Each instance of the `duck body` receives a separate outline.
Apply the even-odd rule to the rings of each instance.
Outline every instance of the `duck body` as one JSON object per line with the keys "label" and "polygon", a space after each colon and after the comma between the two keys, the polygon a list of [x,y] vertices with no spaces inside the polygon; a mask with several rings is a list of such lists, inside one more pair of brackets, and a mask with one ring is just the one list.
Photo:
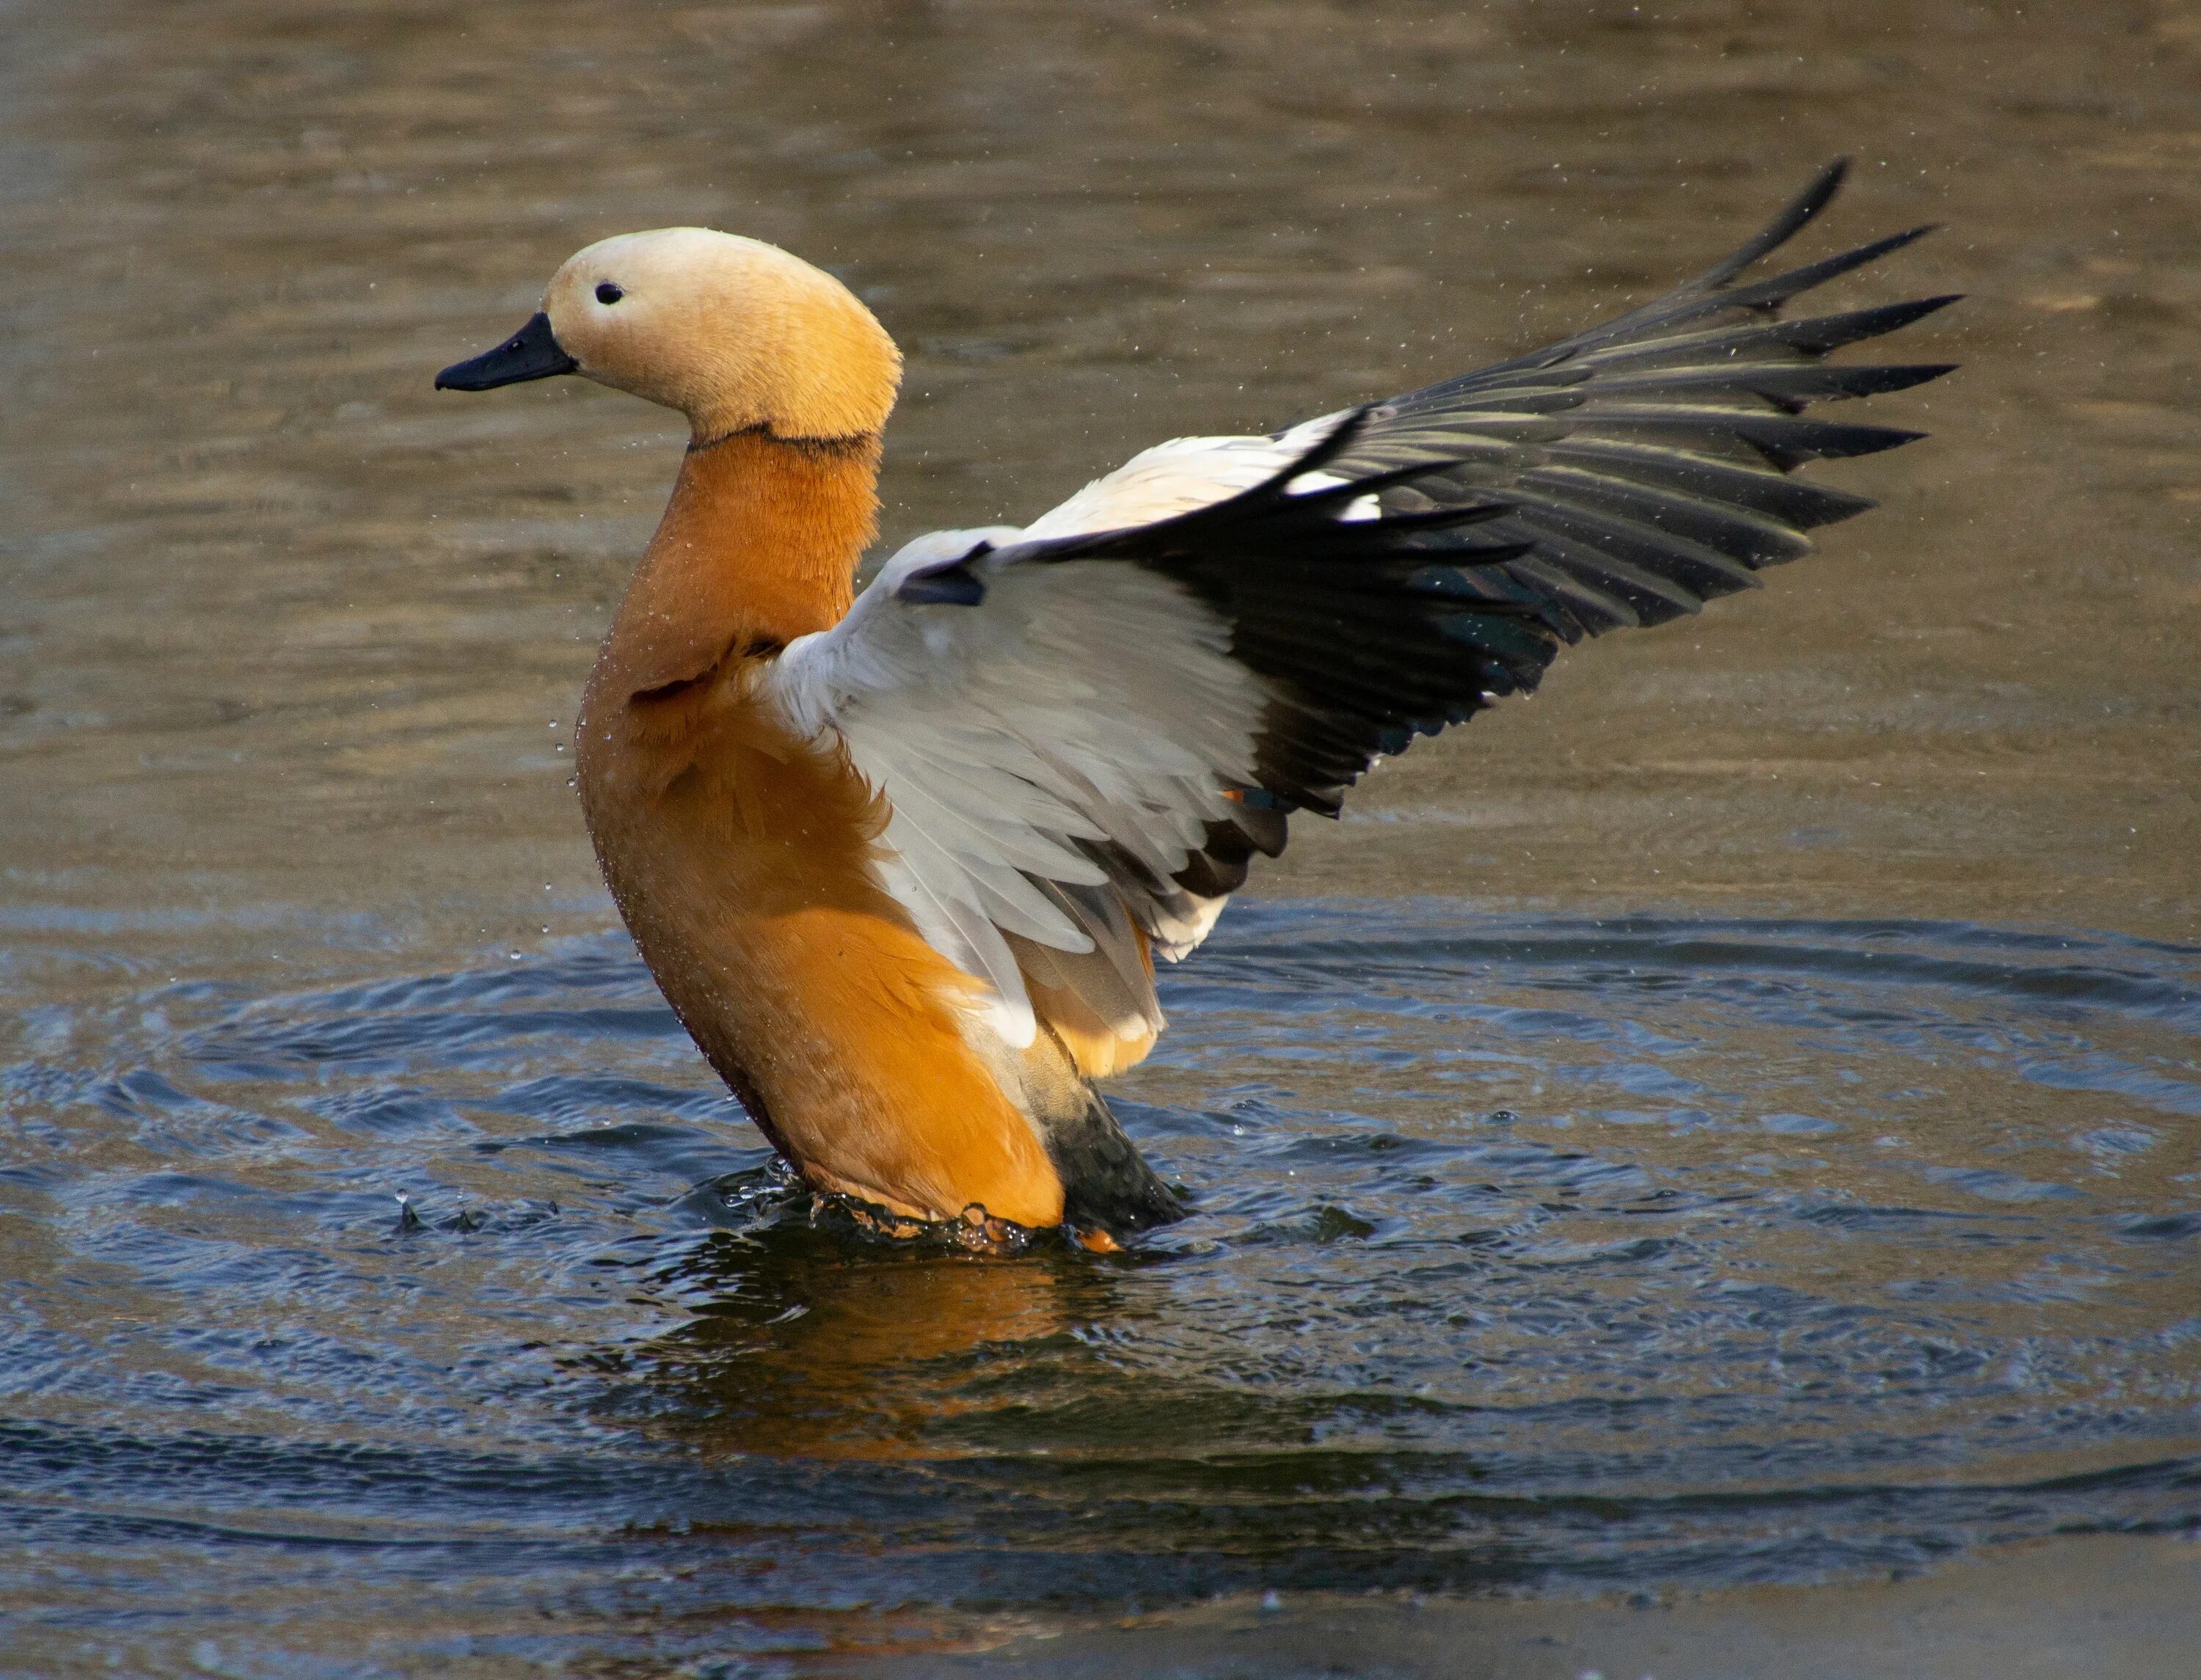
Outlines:
{"label": "duck body", "polygon": [[859,599],[852,582],[876,527],[876,482],[900,358],[871,314],[831,278],[767,245],[691,228],[604,240],[561,267],[539,314],[510,342],[438,377],[460,390],[576,372],[683,409],[695,431],[662,523],[635,571],[588,683],[577,731],[582,805],[604,877],[651,972],[697,1045],[776,1148],[813,1185],[908,1221],[1073,1226],[1093,1244],[1177,1216],[1179,1203],[1127,1141],[1093,1084],[1144,1057],[1161,1028],[1153,966],[1196,948],[1256,857],[1281,850],[1293,812],[1335,814],[1346,789],[1375,760],[1534,684],[1561,645],[1688,610],[1811,546],[1801,532],[1870,504],[1787,476],[1806,459],[1873,452],[1917,434],[1803,418],[1806,402],[1916,385],[1946,367],[1831,367],[1826,351],[1916,319],[1946,298],[1797,322],[1777,320],[1787,297],[1916,236],[1908,235],[1744,287],[1734,276],[1817,213],[1840,178],[1835,168],[1735,256],[1653,304],[1530,356],[1267,438],[1184,438],[1147,452],[1027,527],[932,533],[895,555]]}
{"label": "duck body", "polygon": [[757,427],[690,450],[661,526],[638,567],[591,674],[578,730],[582,804],[605,879],[652,973],[703,1053],[777,1148],[819,1187],[921,1222],[942,1221],[972,1209],[1030,1228],[1061,1223],[1065,1197],[1033,1099],[1083,1090],[1042,1064],[1028,1072],[969,1008],[974,983],[924,942],[899,905],[877,884],[875,856],[889,818],[881,796],[829,743],[798,737],[758,687],[761,672],[795,637],[831,628],[847,611],[856,562],[874,530],[877,441],[782,440]]}

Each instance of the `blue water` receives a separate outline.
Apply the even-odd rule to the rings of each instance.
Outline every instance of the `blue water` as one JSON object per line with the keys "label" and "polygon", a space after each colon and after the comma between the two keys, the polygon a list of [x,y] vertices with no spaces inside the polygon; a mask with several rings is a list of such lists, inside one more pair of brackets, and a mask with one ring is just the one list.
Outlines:
{"label": "blue water", "polygon": [[2130,939],[1931,923],[1562,919],[1485,914],[1466,902],[1244,904],[1165,989],[1173,1031],[1115,1096],[1128,1128],[1194,1201],[1193,1217],[1106,1260],[1043,1242],[1007,1261],[872,1238],[789,1182],[691,1050],[623,938],[607,934],[455,972],[294,989],[152,983],[79,929],[71,987],[18,965],[0,1100],[0,1224],[17,1283],[0,1311],[0,1600],[13,1672],[374,1674],[465,1658],[468,1671],[799,1671],[810,1652],[937,1636],[989,1610],[1166,1602],[1236,1588],[1408,1586],[1470,1592],[1646,1589],[1908,1571],[1978,1542],[2073,1530],[2186,1528],[2201,1507],[2201,949]]}

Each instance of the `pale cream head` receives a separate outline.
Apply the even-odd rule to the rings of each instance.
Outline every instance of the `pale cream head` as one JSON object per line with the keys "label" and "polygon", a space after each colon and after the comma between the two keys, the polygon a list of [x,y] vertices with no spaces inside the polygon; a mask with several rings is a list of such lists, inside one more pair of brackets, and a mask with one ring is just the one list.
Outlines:
{"label": "pale cream head", "polygon": [[759,241],[701,228],[672,228],[617,236],[584,248],[561,266],[547,289],[543,304],[558,344],[591,379],[682,411],[700,443],[760,426],[788,438],[846,438],[881,430],[895,398],[901,360],[894,343],[869,310],[840,281],[784,251]]}

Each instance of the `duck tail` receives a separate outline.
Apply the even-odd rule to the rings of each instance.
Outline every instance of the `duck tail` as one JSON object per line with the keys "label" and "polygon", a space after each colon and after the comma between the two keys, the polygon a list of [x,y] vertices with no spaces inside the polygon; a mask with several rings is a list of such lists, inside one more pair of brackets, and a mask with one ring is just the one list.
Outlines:
{"label": "duck tail", "polygon": [[1045,1145],[1065,1187],[1064,1223],[1083,1232],[1096,1231],[1114,1237],[1182,1219],[1187,1211],[1181,1199],[1144,1160],[1100,1095],[1089,1085],[1083,1085],[1083,1104],[1071,1112],[1048,1119]]}

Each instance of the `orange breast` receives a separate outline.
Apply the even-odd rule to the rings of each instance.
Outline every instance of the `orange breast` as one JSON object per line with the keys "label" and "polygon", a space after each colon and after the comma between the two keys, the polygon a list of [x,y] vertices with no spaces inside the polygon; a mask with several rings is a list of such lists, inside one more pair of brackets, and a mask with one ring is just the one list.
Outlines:
{"label": "orange breast", "polygon": [[591,678],[579,740],[583,803],[607,880],[655,979],[704,1053],[787,1157],[817,1186],[862,1197],[907,1217],[947,1219],[978,1203],[989,1214],[1037,1227],[1059,1223],[1063,1188],[1030,1119],[963,1031],[974,984],[924,943],[898,906],[872,882],[868,864],[889,814],[841,754],[796,740],[747,692],[749,671],[791,636],[830,624],[847,605],[846,571],[837,577],[838,598],[807,602],[784,570],[742,589],[743,567],[767,561],[758,538],[806,537],[812,549],[841,467],[861,467],[867,496],[870,460],[847,462],[766,441],[703,473],[691,461]]}
{"label": "orange breast", "polygon": [[1062,1187],[1029,1120],[963,1035],[963,1006],[974,984],[924,943],[867,873],[867,855],[885,814],[842,759],[794,743],[751,702],[720,695],[704,702],[715,714],[686,738],[702,749],[666,775],[671,754],[644,734],[596,785],[587,803],[606,876],[654,978],[706,1054],[786,1154],[813,1182],[918,1219],[951,1219],[971,1205],[1030,1226],[1059,1221]]}

